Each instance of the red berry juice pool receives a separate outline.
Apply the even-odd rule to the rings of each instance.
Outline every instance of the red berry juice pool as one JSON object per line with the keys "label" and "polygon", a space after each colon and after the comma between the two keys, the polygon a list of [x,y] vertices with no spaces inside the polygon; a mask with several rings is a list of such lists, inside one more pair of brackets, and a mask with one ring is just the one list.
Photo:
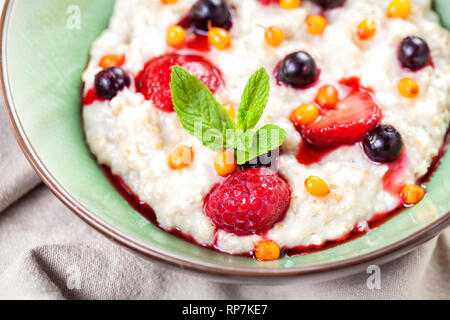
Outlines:
{"label": "red berry juice pool", "polygon": [[[380,213],[374,216],[365,223],[356,225],[352,231],[345,235],[337,239],[327,241],[319,245],[301,246],[290,248],[282,248],[282,254],[281,258],[312,253],[333,248],[339,245],[352,241],[365,235],[377,228],[406,209],[404,206],[400,206],[396,209],[385,213]],[[113,175],[110,169],[106,166],[102,166],[104,173],[113,186],[119,193],[129,204],[134,209],[149,221],[162,230],[178,238],[199,246],[213,250],[218,251],[216,246],[206,246],[199,243],[191,236],[184,233],[177,229],[168,231],[159,226],[153,209],[147,204],[139,200],[138,196],[132,192],[130,188],[125,183],[121,177]],[[438,154],[433,160],[431,165],[426,175],[419,180],[419,185],[426,186],[439,166],[448,148],[450,140],[450,129],[446,135],[445,140]],[[302,142],[300,151],[303,156],[301,163],[308,165],[319,162],[329,153],[336,149],[321,151],[315,151]],[[397,162],[394,162],[385,176],[397,174],[400,170],[399,169],[402,165]],[[237,256],[253,257],[253,252],[246,252],[239,254],[233,254]],[[390,185],[385,185],[385,188],[389,189]]]}

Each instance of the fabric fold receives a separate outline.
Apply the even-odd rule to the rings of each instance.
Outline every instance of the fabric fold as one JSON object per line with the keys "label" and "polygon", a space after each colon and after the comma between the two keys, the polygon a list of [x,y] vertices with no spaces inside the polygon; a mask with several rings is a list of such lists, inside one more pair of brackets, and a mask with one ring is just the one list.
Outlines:
{"label": "fabric fold", "polygon": [[0,299],[264,299],[406,299],[410,298],[441,299],[450,299],[450,229],[445,230],[440,237],[431,241],[398,260],[380,267],[380,288],[371,288],[366,284],[371,274],[363,273],[342,279],[309,285],[295,283],[270,287],[225,284],[212,282],[201,276],[186,275],[181,269],[168,269],[166,265],[131,251],[107,238],[86,224],[64,205],[44,186],[33,188],[39,184],[39,179],[26,161],[14,138],[5,114],[1,109],[0,114],[0,165],[2,176],[0,187]]}
{"label": "fabric fold", "polygon": [[0,212],[8,207],[22,196],[26,194],[32,189],[38,185],[41,181],[29,164],[21,150],[16,140],[12,131],[12,127],[2,104],[0,106],[0,128],[2,128],[0,131],[0,171],[1,175],[0,182]]}

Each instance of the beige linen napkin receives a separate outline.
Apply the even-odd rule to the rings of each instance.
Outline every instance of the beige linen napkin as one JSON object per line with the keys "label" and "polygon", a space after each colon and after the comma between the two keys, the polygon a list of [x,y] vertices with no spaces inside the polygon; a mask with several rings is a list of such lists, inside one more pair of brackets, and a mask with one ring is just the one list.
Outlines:
{"label": "beige linen napkin", "polygon": [[406,256],[381,267],[381,280],[379,289],[370,289],[367,285],[368,274],[364,273],[339,280],[311,285],[296,284],[271,287],[267,290],[257,286],[236,285],[213,283],[201,277],[187,276],[177,270],[167,270],[166,266],[130,251],[108,239],[87,225],[68,209],[43,184],[36,188],[39,181],[18,147],[2,105],[0,108],[0,169],[0,288],[0,299],[384,299],[433,298],[450,299],[450,229],[446,230],[439,238],[433,240]]}

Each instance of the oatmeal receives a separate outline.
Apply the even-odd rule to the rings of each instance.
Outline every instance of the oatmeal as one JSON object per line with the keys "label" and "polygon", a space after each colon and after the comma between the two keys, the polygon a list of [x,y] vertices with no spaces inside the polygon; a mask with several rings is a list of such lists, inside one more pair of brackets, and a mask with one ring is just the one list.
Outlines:
{"label": "oatmeal", "polygon": [[[391,8],[391,1],[348,0],[336,7],[325,11],[314,1],[302,1],[300,6],[290,9],[280,7],[277,1],[225,0],[226,13],[211,10],[211,21],[218,23],[209,32],[201,16],[189,13],[199,3],[195,0],[180,0],[171,5],[155,0],[118,0],[110,26],[93,45],[89,64],[83,75],[85,85],[83,119],[88,145],[100,164],[110,167],[114,174],[120,176],[138,197],[153,208],[159,225],[166,230],[176,229],[192,237],[200,244],[233,254],[251,252],[261,241],[273,241],[281,248],[306,247],[341,238],[376,215],[394,210],[402,204],[401,191],[413,192],[409,199],[417,194],[411,187],[426,173],[443,142],[450,119],[450,34],[440,26],[429,0],[410,0],[411,11],[405,16]],[[270,94],[267,105],[256,129],[269,124],[283,128],[286,134],[277,163],[279,176],[289,185],[290,201],[287,209],[266,231],[241,234],[222,228],[204,210],[205,203],[214,188],[228,179],[226,175],[246,168],[239,166],[217,170],[217,152],[207,147],[184,128],[172,104],[168,83],[160,84],[164,76],[154,70],[180,65],[204,82],[220,104],[227,104],[233,108],[229,114],[235,117],[247,79],[262,67],[270,74]],[[189,148],[177,150],[178,157],[192,159],[186,167],[175,160],[169,165],[171,154],[183,145]],[[115,91],[107,90],[111,82],[115,84]],[[104,70],[102,81],[95,79]],[[321,154],[312,160],[309,153]],[[110,71],[106,67],[115,67],[121,70]],[[246,169],[256,173],[257,168]]]}

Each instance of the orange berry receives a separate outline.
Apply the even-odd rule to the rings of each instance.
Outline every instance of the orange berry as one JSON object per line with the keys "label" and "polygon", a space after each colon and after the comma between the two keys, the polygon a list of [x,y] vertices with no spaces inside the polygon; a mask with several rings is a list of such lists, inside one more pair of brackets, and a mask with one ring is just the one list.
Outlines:
{"label": "orange berry", "polygon": [[232,119],[234,120],[236,117],[236,112],[234,106],[231,104],[224,104],[223,107],[227,112]]}
{"label": "orange berry", "polygon": [[165,5],[168,4],[174,4],[178,2],[178,0],[161,0],[161,3]]}
{"label": "orange berry", "polygon": [[412,11],[412,7],[410,1],[408,0],[393,0],[388,7],[387,12],[388,17],[393,18],[401,18],[405,19],[410,15]]}
{"label": "orange berry", "polygon": [[423,199],[425,194],[425,190],[421,187],[416,185],[408,185],[403,188],[401,192],[401,197],[403,202],[407,205],[414,205],[418,203]]}
{"label": "orange berry", "polygon": [[300,6],[301,2],[300,0],[280,0],[280,7],[287,10],[294,9]]}
{"label": "orange berry", "polygon": [[272,46],[273,47],[277,47],[284,41],[285,37],[283,30],[281,28],[274,26],[269,26],[265,31],[265,39],[268,45]]}
{"label": "orange berry", "polygon": [[316,97],[316,101],[319,106],[325,109],[334,109],[336,106],[338,102],[339,97],[338,96],[338,91],[332,86],[330,85],[326,85],[321,88],[320,88]]}
{"label": "orange berry", "polygon": [[168,161],[169,167],[175,170],[180,170],[188,167],[193,163],[194,157],[194,153],[191,147],[185,146],[180,146],[175,149],[170,155]]}
{"label": "orange berry", "polygon": [[234,153],[230,151],[225,150],[217,154],[214,161],[214,165],[215,169],[220,176],[225,177],[231,174],[236,171],[237,165],[235,159]]}
{"label": "orange berry", "polygon": [[416,97],[420,92],[420,88],[418,84],[414,79],[410,78],[404,78],[402,79],[401,79],[398,85],[398,88],[399,92],[403,97],[411,99]]}
{"label": "orange berry", "polygon": [[228,31],[222,28],[216,27],[214,27],[209,30],[208,35],[208,39],[210,44],[219,50],[224,50],[229,48],[231,44],[231,37]]}
{"label": "orange berry", "polygon": [[310,34],[315,35],[319,35],[323,33],[327,25],[327,21],[323,16],[317,15],[313,15],[308,18],[306,22],[307,26],[307,30]]}
{"label": "orange berry", "polygon": [[297,125],[298,126],[303,126],[311,124],[319,117],[320,113],[319,108],[312,104],[304,104],[299,107],[291,113],[290,117],[290,121]]}
{"label": "orange berry", "polygon": [[280,248],[277,243],[276,243],[272,241],[264,241],[257,244],[254,249],[254,254],[257,259],[263,261],[272,261],[276,260],[280,258],[281,251]]}
{"label": "orange berry", "polygon": [[329,186],[328,185],[324,180],[320,178],[315,176],[312,176],[305,180],[305,187],[307,192],[316,197],[321,198],[326,197],[330,192]]}
{"label": "orange berry", "polygon": [[99,66],[105,69],[111,67],[113,67],[118,66],[118,67],[122,66],[125,62],[125,56],[123,55],[104,55],[99,62]]}
{"label": "orange berry", "polygon": [[184,45],[186,37],[184,29],[181,27],[176,25],[169,28],[167,34],[167,42],[172,46],[178,48]]}
{"label": "orange berry", "polygon": [[358,25],[357,32],[357,36],[358,36],[360,40],[368,40],[372,38],[375,34],[377,29],[376,28],[376,24],[374,20],[372,19],[365,19]]}

